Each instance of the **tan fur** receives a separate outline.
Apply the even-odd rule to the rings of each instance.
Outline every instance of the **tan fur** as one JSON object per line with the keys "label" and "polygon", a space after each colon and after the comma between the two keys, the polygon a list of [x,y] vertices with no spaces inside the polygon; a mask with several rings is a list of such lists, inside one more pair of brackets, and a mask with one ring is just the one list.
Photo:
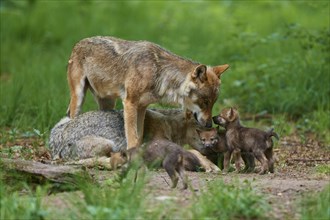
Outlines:
{"label": "tan fur", "polygon": [[127,158],[125,158],[121,152],[114,152],[116,153],[111,153],[110,161],[111,169],[113,170],[117,170],[117,168],[122,166],[127,162]]}
{"label": "tan fur", "polygon": [[219,167],[218,167],[204,156],[198,151],[193,149],[191,149],[187,151],[195,155],[198,159],[201,165],[201,169],[202,167],[205,171],[206,172],[214,172],[216,173],[220,171]]}
{"label": "tan fur", "polygon": [[177,103],[181,105],[185,108],[192,111],[198,121],[202,126],[209,127],[212,125],[211,116],[212,107],[218,96],[220,83],[220,75],[228,68],[228,64],[214,67],[207,67],[198,63],[185,59],[173,54],[157,45],[146,41],[128,41],[110,37],[93,37],[84,39],[77,43],[73,49],[68,65],[68,79],[71,95],[70,104],[68,110],[68,115],[72,118],[78,115],[82,106],[87,89],[91,90],[101,110],[108,110],[114,107],[116,98],[121,98],[124,106],[124,114],[125,132],[128,148],[139,146],[142,142],[144,122],[146,108],[149,104],[158,102],[173,103]]}

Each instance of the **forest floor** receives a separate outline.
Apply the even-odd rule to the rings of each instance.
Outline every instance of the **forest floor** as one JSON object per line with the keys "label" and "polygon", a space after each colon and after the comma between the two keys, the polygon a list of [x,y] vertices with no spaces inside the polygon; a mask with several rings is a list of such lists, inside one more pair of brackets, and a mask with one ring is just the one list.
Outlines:
{"label": "forest floor", "polygon": [[[243,174],[232,172],[224,175],[219,173],[187,172],[189,177],[190,187],[186,190],[182,190],[182,184],[180,181],[176,190],[170,187],[171,181],[164,170],[150,171],[146,189],[152,194],[150,204],[161,202],[165,200],[172,200],[177,203],[178,211],[182,208],[189,205],[191,200],[192,196],[202,192],[208,182],[221,177],[226,184],[233,181],[249,181],[254,188],[265,197],[268,203],[271,204],[272,210],[269,216],[274,219],[299,219],[299,211],[296,207],[302,196],[309,192],[317,192],[321,191],[326,187],[330,187],[329,183],[330,179],[329,167],[330,161],[329,146],[323,146],[311,136],[305,137],[303,141],[298,135],[292,135],[283,138],[279,141],[274,151],[276,161],[275,166],[275,173],[263,175],[253,174]],[[36,161],[41,161],[50,159],[50,155],[42,139],[34,137],[23,137],[10,140],[0,145],[1,157],[20,158]],[[44,200],[45,203],[58,206],[58,208],[65,207],[64,194],[78,192],[63,192],[47,196]],[[100,182],[107,180],[111,176],[113,176],[115,171],[97,170],[90,170],[96,179]],[[321,167],[326,167],[324,172],[320,171]]]}

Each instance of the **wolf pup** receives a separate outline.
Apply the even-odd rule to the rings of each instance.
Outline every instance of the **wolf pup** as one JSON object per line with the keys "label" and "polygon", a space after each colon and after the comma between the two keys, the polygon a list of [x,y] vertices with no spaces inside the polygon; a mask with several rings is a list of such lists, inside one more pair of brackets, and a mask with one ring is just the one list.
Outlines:
{"label": "wolf pup", "polygon": [[[168,140],[164,139],[156,139],[139,148],[131,148],[124,152],[119,154],[128,161],[133,160],[138,162],[138,157],[142,159],[143,163],[150,167],[156,168],[159,167],[163,167],[171,179],[172,183],[172,188],[176,187],[180,176],[183,182],[183,189],[187,189],[188,185],[185,170],[197,171],[201,165],[199,159],[193,154],[185,150],[180,146]],[[119,157],[118,158],[118,152],[115,159],[112,163],[116,163]],[[141,164],[138,164],[138,167],[141,167]]]}
{"label": "wolf pup", "polygon": [[211,172],[217,172],[221,170],[218,167],[208,160],[196,150],[185,150],[180,146],[172,142],[165,139],[161,139],[157,140],[154,140],[149,143],[145,149],[143,155],[143,159],[147,165],[152,166],[159,167],[160,163],[166,171],[170,177],[173,183],[172,187],[174,188],[177,184],[178,180],[178,173],[183,182],[184,188],[186,190],[188,178],[184,171],[192,171],[196,172],[200,171]]}
{"label": "wolf pup", "polygon": [[258,160],[259,160],[262,166],[261,170],[258,174],[264,174],[269,170],[272,174],[274,171],[273,146],[273,142],[271,137],[273,136],[277,139],[279,139],[278,135],[273,131],[273,129],[267,132],[254,128],[243,127],[240,122],[238,111],[234,108],[226,108],[217,116],[213,117],[214,123],[224,127],[226,130],[226,142],[228,146],[230,153],[235,150],[243,152],[252,152],[253,156]]}
{"label": "wolf pup", "polygon": [[[159,140],[154,140],[150,143],[149,143],[144,151],[143,155],[143,159],[147,165],[152,166],[159,167],[160,164],[166,171],[170,177],[172,181],[172,188],[176,188],[178,181],[178,175],[182,180],[184,189],[187,189],[188,186],[187,181],[187,177],[185,173],[185,169],[184,164],[190,169],[197,170],[201,165],[198,159],[192,155],[188,154],[182,147],[172,142],[165,139]],[[186,160],[186,162],[183,161]]]}
{"label": "wolf pup", "polygon": [[109,110],[114,108],[115,104],[116,98],[121,97],[124,108],[124,114],[125,134],[127,141],[127,149],[139,146],[142,142],[145,115],[147,106],[152,103],[160,102],[169,103],[177,103],[181,105],[186,109],[191,110],[199,123],[205,127],[212,127],[212,121],[211,110],[218,96],[220,83],[220,75],[229,67],[227,64],[213,67],[200,64],[178,56],[168,51],[153,43],[145,41],[128,41],[111,37],[103,37],[99,36],[84,39],[77,43],[74,47],[68,63],[67,73],[71,96],[67,114],[71,119],[79,114],[87,89],[90,89],[101,110]]}
{"label": "wolf pup", "polygon": [[[225,131],[220,131],[220,130],[216,128],[211,128],[213,129],[206,130],[202,130],[196,129],[196,130],[201,141],[205,149],[212,151],[207,154],[208,158],[212,156],[213,155],[217,155],[217,157],[220,157],[216,154],[219,153],[223,155],[223,159],[221,162],[220,166],[223,170],[223,173],[227,173],[229,169],[230,163],[230,152],[226,142],[226,136]],[[250,172],[251,169],[254,169],[254,156],[249,153],[245,153],[241,154],[239,151],[235,151],[233,157],[234,162],[235,160],[235,165],[236,171],[240,171],[240,162],[241,158],[242,158],[245,164],[245,169],[241,172]],[[218,161],[214,162],[217,163]]]}

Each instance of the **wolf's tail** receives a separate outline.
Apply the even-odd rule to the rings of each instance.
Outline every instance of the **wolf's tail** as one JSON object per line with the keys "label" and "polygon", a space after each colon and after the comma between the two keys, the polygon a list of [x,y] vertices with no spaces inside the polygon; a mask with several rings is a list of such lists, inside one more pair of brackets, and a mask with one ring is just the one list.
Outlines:
{"label": "wolf's tail", "polygon": [[277,133],[275,131],[274,133],[274,128],[273,128],[267,132],[267,137],[270,138],[273,136],[278,140],[279,140],[279,137]]}

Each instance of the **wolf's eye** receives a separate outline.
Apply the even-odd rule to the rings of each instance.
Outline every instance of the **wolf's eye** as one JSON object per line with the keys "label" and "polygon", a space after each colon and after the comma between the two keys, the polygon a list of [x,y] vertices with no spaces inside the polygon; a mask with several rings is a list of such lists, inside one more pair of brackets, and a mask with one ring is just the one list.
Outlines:
{"label": "wolf's eye", "polygon": [[205,138],[202,138],[201,141],[204,142],[205,142]]}

